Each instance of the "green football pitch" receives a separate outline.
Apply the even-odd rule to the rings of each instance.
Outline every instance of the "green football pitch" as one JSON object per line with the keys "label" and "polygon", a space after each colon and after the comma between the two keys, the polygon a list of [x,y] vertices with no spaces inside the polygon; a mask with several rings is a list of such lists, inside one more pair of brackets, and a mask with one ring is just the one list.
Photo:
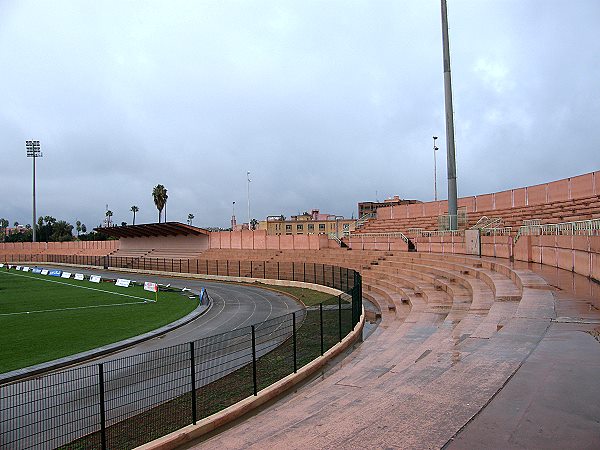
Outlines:
{"label": "green football pitch", "polygon": [[108,282],[95,283],[12,270],[8,271],[3,268],[0,273],[0,373],[6,372],[88,350],[147,332],[174,321],[197,308],[198,301],[175,292],[159,292],[155,302],[155,293],[146,291],[140,286],[120,287]]}

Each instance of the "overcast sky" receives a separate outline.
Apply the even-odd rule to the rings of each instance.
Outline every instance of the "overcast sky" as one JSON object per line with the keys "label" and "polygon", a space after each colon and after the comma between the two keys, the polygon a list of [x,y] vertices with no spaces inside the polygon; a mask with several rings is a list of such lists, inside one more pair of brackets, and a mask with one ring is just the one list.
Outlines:
{"label": "overcast sky", "polygon": [[[101,224],[107,203],[116,223],[132,221],[130,206],[138,205],[137,223],[155,222],[158,216],[150,192],[159,182],[168,188],[168,220],[185,222],[189,212],[195,215],[194,226],[228,226],[234,200],[238,221],[247,221],[247,171],[251,171],[250,200],[252,218],[282,213],[286,216],[314,208],[349,217],[356,215],[356,202],[392,196],[428,201],[433,199],[433,135],[438,135],[438,197],[447,198],[440,0],[291,1],[219,0],[191,1],[53,1],[0,0],[0,217],[26,224],[31,222],[32,161],[25,154],[25,139],[40,139],[44,156],[37,163],[37,213],[75,222],[78,218],[90,228]],[[456,137],[456,152],[459,196],[488,193],[568,177],[600,169],[600,2],[596,0],[448,0]]]}

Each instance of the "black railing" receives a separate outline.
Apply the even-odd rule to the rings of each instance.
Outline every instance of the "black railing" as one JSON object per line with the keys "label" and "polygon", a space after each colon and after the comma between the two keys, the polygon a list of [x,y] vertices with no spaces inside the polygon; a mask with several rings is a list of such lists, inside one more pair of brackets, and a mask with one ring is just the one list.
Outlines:
{"label": "black railing", "polygon": [[[353,270],[320,264],[296,263],[292,266],[282,262],[273,265],[257,262],[229,261],[225,264],[211,261],[204,266],[217,271],[221,267],[233,268],[232,276],[261,268],[261,275],[270,275],[276,270],[284,280],[299,275],[295,266],[300,266],[302,275],[297,279],[336,287],[345,292],[313,307],[247,327],[191,342],[101,363],[53,373],[22,381],[0,386],[0,447],[15,449],[42,448],[132,448],[207,417],[259,391],[299,369],[320,356],[347,335],[359,321],[361,308],[361,277]],[[55,262],[82,264],[78,258],[104,258],[100,257],[44,255]],[[191,260],[161,260],[162,264],[189,269]],[[131,262],[130,258],[111,258],[109,267],[120,267]],[[6,260],[18,262],[14,257]]]}

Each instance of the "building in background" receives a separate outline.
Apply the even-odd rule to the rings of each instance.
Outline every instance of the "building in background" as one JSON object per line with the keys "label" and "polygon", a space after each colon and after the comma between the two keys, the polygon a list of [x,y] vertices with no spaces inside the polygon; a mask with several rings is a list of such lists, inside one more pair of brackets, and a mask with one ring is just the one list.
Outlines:
{"label": "building in background", "polygon": [[422,203],[421,201],[417,200],[410,200],[400,199],[398,195],[396,195],[387,199],[382,202],[378,201],[372,202],[373,201],[361,202],[358,203],[358,218],[363,219],[367,218],[374,217],[378,208],[409,204]]}
{"label": "building in background", "polygon": [[292,216],[288,219],[282,215],[272,216],[268,216],[266,220],[259,222],[258,229],[267,231],[267,235],[297,235],[320,234],[333,234],[338,237],[342,237],[344,234],[355,230],[356,219],[347,219],[342,216],[331,214],[326,214],[320,213],[318,209],[313,209],[310,213],[306,212],[300,215]]}

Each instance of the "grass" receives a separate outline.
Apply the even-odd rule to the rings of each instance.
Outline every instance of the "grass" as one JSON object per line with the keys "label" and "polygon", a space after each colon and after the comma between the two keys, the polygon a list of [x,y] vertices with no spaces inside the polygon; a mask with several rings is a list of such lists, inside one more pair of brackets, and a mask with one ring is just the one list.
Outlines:
{"label": "grass", "polygon": [[316,306],[322,303],[325,305],[334,305],[338,304],[338,297],[330,294],[310,289],[290,286],[270,285],[257,282],[248,285],[261,287],[265,287],[269,289],[289,294],[301,301],[307,306]]}
{"label": "grass", "polygon": [[0,373],[6,372],[77,353],[115,342],[147,332],[174,321],[194,310],[198,302],[174,292],[159,292],[158,302],[153,302],[154,294],[137,285],[126,288],[118,287],[111,283],[94,283],[7,270],[1,269],[0,275]]}

